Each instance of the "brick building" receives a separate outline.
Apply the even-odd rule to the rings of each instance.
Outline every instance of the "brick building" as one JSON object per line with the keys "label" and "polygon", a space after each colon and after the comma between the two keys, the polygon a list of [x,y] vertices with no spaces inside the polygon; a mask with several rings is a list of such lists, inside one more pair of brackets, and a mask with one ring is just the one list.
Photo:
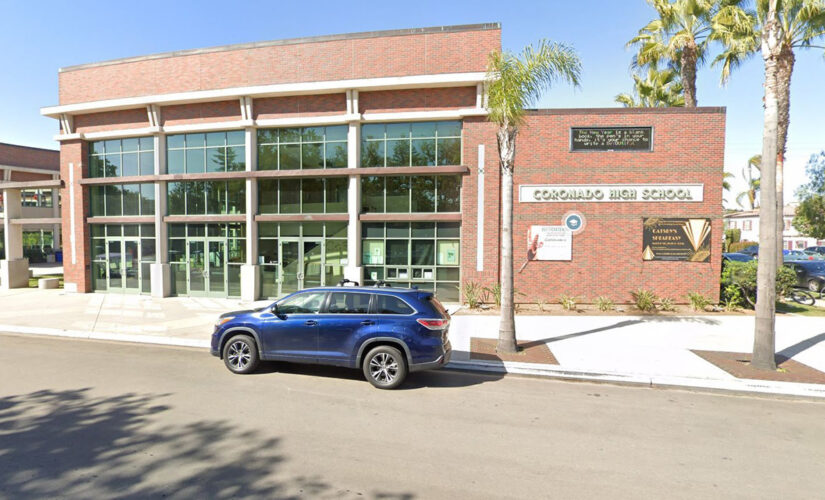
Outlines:
{"label": "brick building", "polygon": [[[458,301],[462,282],[496,283],[499,273],[499,175],[494,127],[485,120],[484,97],[487,53],[502,48],[498,23],[364,33],[267,42],[167,53],[64,68],[59,72],[59,104],[41,112],[59,120],[63,187],[64,259],[66,286],[77,290],[182,295],[273,297],[304,287],[336,283],[344,277],[368,284],[377,281],[434,290],[446,302]],[[590,299],[601,294],[625,302],[629,290],[643,286],[678,299],[695,290],[716,298],[721,254],[709,240],[721,237],[721,188],[724,135],[724,108],[644,109],[539,110],[532,112],[518,139],[515,208],[516,288],[524,301],[553,298],[563,293]],[[642,248],[643,233],[665,233],[681,225],[702,235],[690,256],[684,252],[684,238],[674,235],[673,252],[655,245]]]}

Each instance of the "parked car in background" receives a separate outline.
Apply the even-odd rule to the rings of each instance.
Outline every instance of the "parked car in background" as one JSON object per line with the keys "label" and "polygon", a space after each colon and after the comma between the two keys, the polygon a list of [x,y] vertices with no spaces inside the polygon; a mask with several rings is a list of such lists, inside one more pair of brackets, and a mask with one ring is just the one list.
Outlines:
{"label": "parked car in background", "polygon": [[784,253],[784,260],[789,261],[789,260],[793,261],[798,260],[814,260],[813,256],[801,250],[786,250],[782,253]]}
{"label": "parked car in background", "polygon": [[747,262],[753,259],[752,257],[746,254],[742,253],[737,253],[734,252],[730,253],[722,253],[722,261],[723,265],[729,262]]}
{"label": "parked car in background", "polygon": [[796,273],[798,286],[805,287],[814,292],[822,291],[825,286],[825,262],[821,261],[791,261],[784,264],[789,267]]}
{"label": "parked car in background", "polygon": [[803,251],[808,252],[815,253],[820,255],[825,256],[825,246],[810,246],[812,247],[808,247]]}
{"label": "parked car in background", "polygon": [[754,245],[742,249],[737,253],[739,253],[747,255],[752,259],[757,257],[758,255],[758,245]]}
{"label": "parked car in background", "polygon": [[409,372],[443,367],[449,360],[451,353],[448,331],[450,316],[432,293],[415,289],[380,287],[341,286],[304,289],[261,309],[231,312],[221,315],[215,326],[211,341],[211,353],[223,359],[226,366],[232,373],[245,374],[254,371],[261,360],[272,360],[340,366],[361,369],[369,382],[377,388],[392,389],[401,384]]}

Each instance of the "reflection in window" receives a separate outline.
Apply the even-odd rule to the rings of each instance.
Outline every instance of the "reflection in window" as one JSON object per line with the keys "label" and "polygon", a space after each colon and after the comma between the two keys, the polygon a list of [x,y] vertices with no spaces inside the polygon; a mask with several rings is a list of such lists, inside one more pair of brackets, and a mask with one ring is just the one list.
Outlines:
{"label": "reflection in window", "polygon": [[154,184],[121,184],[90,187],[90,212],[92,216],[129,216],[154,215]]}
{"label": "reflection in window", "polygon": [[330,213],[347,213],[348,177],[327,177],[321,178],[287,179],[263,179],[258,181],[258,192],[259,214]]}
{"label": "reflection in window", "polygon": [[167,183],[167,206],[169,215],[240,214],[245,213],[245,182],[241,179],[231,181],[209,181],[171,182]]}
{"label": "reflection in window", "polygon": [[259,129],[257,138],[258,144],[258,170],[280,170],[303,169],[338,168],[347,167],[347,141],[348,125],[343,125],[336,126],[272,129]]}
{"label": "reflection in window", "polygon": [[105,177],[121,177],[154,174],[154,137],[129,138],[90,142],[89,147],[90,164],[89,176],[94,178]]}
{"label": "reflection in window", "polygon": [[363,124],[361,130],[361,167],[429,166],[440,165],[461,165],[461,121],[439,122],[392,123],[384,124]]}
{"label": "reflection in window", "polygon": [[362,200],[361,213],[421,213],[444,212],[461,212],[460,199],[461,180],[460,176],[448,176],[365,176],[361,178]]}
{"label": "reflection in window", "polygon": [[180,134],[167,136],[167,172],[171,174],[186,173],[222,172],[241,171],[246,169],[245,151],[245,131],[241,130],[236,131]]}

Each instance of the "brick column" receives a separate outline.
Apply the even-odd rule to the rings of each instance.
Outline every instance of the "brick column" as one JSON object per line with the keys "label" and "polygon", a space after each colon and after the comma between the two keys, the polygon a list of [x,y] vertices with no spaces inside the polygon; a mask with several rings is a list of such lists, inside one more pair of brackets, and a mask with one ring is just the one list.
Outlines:
{"label": "brick column", "polygon": [[88,144],[81,140],[72,140],[61,143],[60,161],[61,177],[64,181],[61,211],[64,278],[64,287],[67,292],[87,293],[91,291],[91,253],[90,229],[85,220],[89,214],[89,205],[87,201],[87,190],[80,184],[80,180],[88,176]]}

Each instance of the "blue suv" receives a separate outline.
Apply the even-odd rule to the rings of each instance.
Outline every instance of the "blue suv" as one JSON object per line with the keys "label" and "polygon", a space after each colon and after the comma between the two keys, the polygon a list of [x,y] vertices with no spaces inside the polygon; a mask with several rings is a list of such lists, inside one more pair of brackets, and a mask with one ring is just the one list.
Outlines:
{"label": "blue suv", "polygon": [[231,312],[220,316],[212,336],[211,353],[222,358],[227,368],[238,375],[253,372],[261,360],[270,360],[331,365],[361,369],[369,382],[377,388],[392,389],[401,384],[409,372],[441,367],[449,361],[451,349],[447,334],[451,317],[430,291],[382,287],[340,286],[305,289],[289,295],[262,309]]}

